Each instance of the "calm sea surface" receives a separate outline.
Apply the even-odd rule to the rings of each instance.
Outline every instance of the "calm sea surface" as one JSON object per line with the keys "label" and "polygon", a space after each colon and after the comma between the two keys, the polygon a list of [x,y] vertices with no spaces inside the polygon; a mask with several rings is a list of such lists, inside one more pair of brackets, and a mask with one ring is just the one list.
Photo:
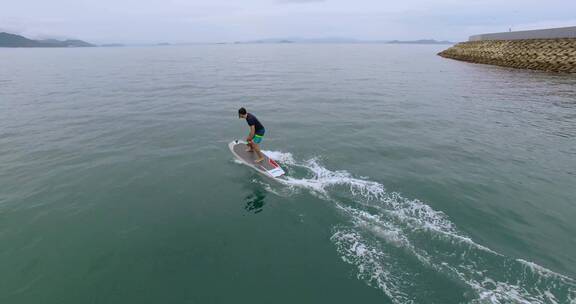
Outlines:
{"label": "calm sea surface", "polygon": [[[576,76],[516,70],[446,60],[434,55],[445,46],[356,45],[209,45],[184,47],[63,49],[0,49],[0,302],[8,304],[163,303],[575,303],[576,292]],[[268,130],[262,147],[289,172],[286,181],[274,182],[235,162],[226,144],[247,134],[247,125],[235,115],[241,105],[257,116]]]}

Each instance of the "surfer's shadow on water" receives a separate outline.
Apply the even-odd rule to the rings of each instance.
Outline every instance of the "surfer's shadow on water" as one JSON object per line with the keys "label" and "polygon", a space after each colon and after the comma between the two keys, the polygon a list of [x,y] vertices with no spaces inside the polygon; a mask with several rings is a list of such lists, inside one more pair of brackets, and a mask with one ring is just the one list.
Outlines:
{"label": "surfer's shadow on water", "polygon": [[[257,214],[262,212],[266,203],[267,192],[265,183],[257,180],[259,177],[255,174],[243,174],[243,177],[234,176],[232,178],[234,181],[245,185],[245,192],[239,197],[243,197],[241,202],[244,210],[252,214]],[[250,181],[249,184],[245,182]]]}
{"label": "surfer's shadow on water", "polygon": [[250,187],[250,193],[244,197],[244,209],[250,213],[257,214],[262,212],[267,204],[267,197],[271,194],[278,197],[286,198],[292,196],[297,193],[299,193],[298,189],[293,188],[279,183],[268,183],[264,177],[255,175],[251,180]]}
{"label": "surfer's shadow on water", "polygon": [[253,191],[244,197],[244,209],[248,212],[253,214],[257,214],[262,212],[266,203],[266,198],[267,194],[265,190],[260,189],[256,188],[252,188]]}

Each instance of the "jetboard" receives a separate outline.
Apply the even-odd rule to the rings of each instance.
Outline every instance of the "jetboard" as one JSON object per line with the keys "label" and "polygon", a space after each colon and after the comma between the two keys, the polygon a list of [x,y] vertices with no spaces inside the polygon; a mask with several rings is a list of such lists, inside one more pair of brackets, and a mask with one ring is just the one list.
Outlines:
{"label": "jetboard", "polygon": [[248,149],[247,143],[243,141],[235,140],[229,144],[229,148],[235,157],[244,164],[248,165],[260,173],[272,178],[278,178],[286,174],[285,173],[284,170],[279,166],[277,162],[268,157],[265,153],[263,153],[265,158],[262,162],[254,162],[257,158],[256,153],[252,152],[247,152],[246,149]]}

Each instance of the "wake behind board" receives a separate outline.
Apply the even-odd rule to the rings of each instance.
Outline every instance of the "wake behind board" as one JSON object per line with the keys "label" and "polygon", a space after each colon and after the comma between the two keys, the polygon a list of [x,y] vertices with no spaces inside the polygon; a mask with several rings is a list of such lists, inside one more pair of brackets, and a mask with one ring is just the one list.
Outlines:
{"label": "wake behind board", "polygon": [[273,160],[263,153],[265,158],[262,162],[254,162],[257,158],[256,153],[252,152],[247,152],[246,150],[248,147],[246,142],[235,140],[229,144],[229,148],[236,158],[243,163],[251,167],[261,173],[269,177],[275,178],[279,178],[285,174],[284,170]]}

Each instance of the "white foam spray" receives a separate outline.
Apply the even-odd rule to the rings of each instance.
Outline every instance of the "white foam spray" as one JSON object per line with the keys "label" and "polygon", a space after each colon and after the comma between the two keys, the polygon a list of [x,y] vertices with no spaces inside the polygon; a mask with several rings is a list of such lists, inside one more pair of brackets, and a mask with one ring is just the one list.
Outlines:
{"label": "white foam spray", "polygon": [[[292,154],[275,151],[263,151],[270,157],[286,167],[305,170],[307,174],[302,178],[289,176],[279,181],[290,188],[306,189],[316,196],[331,202],[349,218],[350,226],[335,228],[332,240],[344,261],[357,267],[359,279],[379,288],[395,303],[419,303],[425,300],[418,295],[418,290],[427,289],[426,282],[418,282],[417,276],[424,272],[437,273],[458,285],[464,285],[468,291],[465,298],[472,303],[574,303],[576,296],[576,281],[530,262],[509,258],[475,242],[460,232],[444,213],[435,210],[421,201],[404,198],[399,193],[387,192],[383,184],[363,178],[357,178],[345,171],[333,171],[323,167],[316,158],[300,162],[295,159]],[[407,258],[418,262],[419,268],[410,267],[402,263]],[[346,188],[346,199],[336,198],[342,195],[337,189]]]}

